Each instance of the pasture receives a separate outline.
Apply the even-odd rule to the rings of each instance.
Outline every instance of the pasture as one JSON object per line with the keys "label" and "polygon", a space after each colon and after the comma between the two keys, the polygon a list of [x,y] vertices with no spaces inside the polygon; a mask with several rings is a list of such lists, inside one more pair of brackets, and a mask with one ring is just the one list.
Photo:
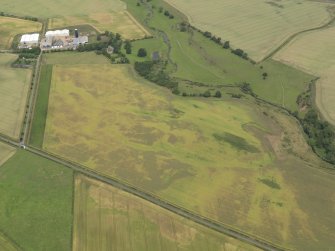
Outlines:
{"label": "pasture", "polygon": [[41,30],[42,24],[38,22],[34,22],[32,21],[14,18],[0,16],[0,49],[9,49],[11,46],[13,40],[16,35],[24,33],[38,32]]}
{"label": "pasture", "polygon": [[23,122],[26,103],[31,77],[31,69],[17,69],[11,68],[10,64],[15,60],[17,56],[12,54],[5,54],[1,53],[0,56],[0,122],[0,133],[2,133],[13,138],[19,138],[20,130]]}
{"label": "pasture", "polygon": [[246,51],[253,60],[260,61],[292,35],[301,31],[321,26],[329,21],[331,17],[328,11],[329,4],[315,1],[285,0],[277,1],[273,0],[269,1],[249,0],[214,0],[206,1],[198,0],[194,1],[186,0],[167,0],[167,2],[185,14],[192,25],[204,31],[208,31],[225,40],[229,40],[234,48],[240,48]]}
{"label": "pasture", "polygon": [[74,251],[88,250],[119,250],[156,251],[167,250],[171,251],[176,250],[185,251],[190,250],[198,251],[209,250],[213,251],[218,250],[258,250],[258,249],[221,234],[205,228],[179,216],[173,214],[141,199],[105,184],[77,174],[75,181],[74,227],[73,248]]}
{"label": "pasture", "polygon": [[126,11],[121,11],[119,12],[113,12],[91,13],[86,15],[74,16],[57,17],[50,19],[49,24],[49,29],[53,29],[71,26],[79,25],[88,24],[92,26],[101,33],[107,30],[112,32],[121,34],[123,38],[128,39],[138,39],[143,38],[147,35],[151,35]]}
{"label": "pasture", "polygon": [[5,144],[1,143],[0,144],[0,166],[6,162],[15,152],[15,148],[13,148]]}
{"label": "pasture", "polygon": [[[173,96],[169,91],[138,78],[128,65],[54,65],[52,77],[44,144],[46,150],[87,166],[99,172],[122,180],[188,209],[286,247],[302,250],[314,250],[335,245],[335,229],[333,192],[335,188],[332,175],[317,169],[326,165],[317,158],[305,142],[297,122],[281,112],[263,104],[256,104],[251,101],[235,100],[211,100]],[[318,196],[321,192],[324,196]]]}
{"label": "pasture", "polygon": [[334,42],[335,36],[335,27],[333,26],[329,28],[311,32],[300,35],[277,53],[274,57],[274,59],[293,66],[304,71],[320,77],[316,84],[316,103],[324,118],[334,125],[335,123],[335,87],[334,83],[335,73],[335,46]]}
{"label": "pasture", "polygon": [[[250,84],[254,92],[261,98],[289,109],[293,111],[297,110],[296,100],[298,95],[306,90],[308,84],[314,77],[278,62],[270,60],[255,65],[231,53],[231,51],[224,49],[209,39],[204,37],[201,33],[195,31],[185,32],[180,32],[177,28],[180,22],[186,19],[184,16],[177,12],[172,8],[163,4],[163,1],[157,0],[149,2],[156,6],[163,5],[164,8],[174,15],[174,19],[169,19],[163,14],[159,12],[158,8],[153,9],[152,18],[148,21],[148,25],[158,30],[163,30],[168,36],[171,49],[169,54],[167,46],[164,42],[160,33],[155,34],[159,37],[154,40],[150,39],[139,41],[133,43],[135,54],[138,47],[147,48],[150,60],[152,50],[160,51],[163,59],[171,62],[168,66],[171,70],[172,74],[177,80],[184,79],[203,84],[209,88],[215,88],[219,85],[236,85],[246,82]],[[147,15],[145,6],[138,7],[134,1],[127,0],[128,8],[134,16],[144,23]],[[139,61],[140,60],[131,54],[130,59]],[[187,93],[193,93],[196,89],[191,87]],[[264,72],[268,74],[267,78],[263,79]]]}
{"label": "pasture", "polygon": [[46,250],[54,251],[71,249],[72,208],[73,190],[73,175],[72,171],[51,161],[39,157],[26,151],[18,150],[16,154],[3,165],[0,168],[0,234],[1,232],[20,248],[27,251]]}

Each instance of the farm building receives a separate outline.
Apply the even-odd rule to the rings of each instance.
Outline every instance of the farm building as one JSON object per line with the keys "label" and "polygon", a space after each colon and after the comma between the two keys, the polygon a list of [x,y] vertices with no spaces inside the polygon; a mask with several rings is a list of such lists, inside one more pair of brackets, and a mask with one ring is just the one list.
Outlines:
{"label": "farm building", "polygon": [[63,29],[63,30],[47,31],[45,35],[46,38],[50,37],[54,38],[55,37],[69,37],[70,33],[68,29]]}
{"label": "farm building", "polygon": [[19,46],[19,48],[30,48],[38,45],[39,39],[39,34],[37,33],[33,33],[35,34],[26,34],[22,35]]}

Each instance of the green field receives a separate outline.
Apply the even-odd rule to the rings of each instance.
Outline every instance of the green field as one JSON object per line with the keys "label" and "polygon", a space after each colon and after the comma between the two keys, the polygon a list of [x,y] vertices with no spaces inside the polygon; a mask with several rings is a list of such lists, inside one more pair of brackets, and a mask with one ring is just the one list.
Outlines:
{"label": "green field", "polygon": [[[262,98],[287,108],[293,111],[297,110],[296,100],[298,95],[307,89],[309,81],[314,77],[280,63],[270,60],[255,65],[231,53],[231,51],[224,49],[198,32],[192,30],[188,32],[181,32],[176,28],[185,18],[172,8],[164,5],[163,1],[157,0],[151,1],[152,5],[157,7],[148,12],[146,5],[136,6],[135,2],[126,0],[130,12],[143,23],[147,22],[149,27],[164,31],[168,37],[171,48],[171,52],[167,54],[167,47],[162,41],[160,32],[154,32],[157,37],[154,41],[150,39],[134,42],[133,45],[135,55],[139,47],[148,48],[149,59],[153,51],[160,51],[163,59],[171,61],[168,66],[172,74],[177,80],[184,79],[197,83],[199,82],[211,88],[215,88],[219,85],[233,85],[240,84],[244,82],[250,83],[254,92]],[[164,6],[166,10],[174,14],[174,19],[169,19],[159,12],[158,6]],[[196,93],[197,88],[196,87],[185,90],[188,94]],[[150,20],[144,20],[148,13],[152,13]],[[136,57],[130,56],[131,61],[136,61]],[[263,73],[267,73],[268,77],[263,79]]]}
{"label": "green field", "polygon": [[335,27],[333,26],[329,28],[303,34],[292,41],[275,55],[274,59],[293,66],[320,77],[316,85],[316,103],[319,109],[322,113],[325,119],[335,125],[335,86],[334,82],[335,74],[335,46],[334,42],[335,36]]}
{"label": "green field", "polygon": [[[46,150],[87,166],[97,171],[123,180],[162,197],[171,202],[244,231],[284,246],[300,250],[314,250],[335,245],[334,200],[325,198],[332,198],[335,187],[333,176],[316,168],[327,165],[315,156],[307,145],[297,122],[281,112],[263,104],[258,105],[251,101],[235,100],[211,100],[173,96],[169,91],[148,83],[137,77],[128,65],[53,65],[51,89],[44,144]],[[306,187],[306,179],[310,185]],[[319,192],[325,196],[318,196]]]}
{"label": "green field", "polygon": [[31,154],[25,151],[19,150],[16,154],[3,165],[0,168],[0,232],[7,236],[19,247],[23,250],[29,251],[46,250],[71,250],[72,211],[73,175],[71,171],[59,165]]}
{"label": "green field", "polygon": [[141,199],[110,186],[97,181],[92,180],[84,176],[78,175],[75,182],[75,212],[73,246],[73,251],[92,250],[125,250],[150,251],[172,250],[188,251],[219,250],[223,251],[254,250],[258,249],[193,223],[179,216],[173,214]]}
{"label": "green field", "polygon": [[24,113],[31,77],[31,69],[17,69],[11,68],[10,64],[18,57],[12,54],[5,54],[1,53],[0,56],[0,122],[0,132],[14,138],[19,138],[20,131],[24,117]]}
{"label": "green field", "polygon": [[101,33],[107,30],[112,32],[121,34],[123,38],[128,39],[138,39],[143,38],[147,35],[151,35],[126,11],[122,11],[118,12],[106,12],[96,13],[85,15],[75,16],[71,16],[52,18],[49,23],[49,29],[53,29],[77,25],[85,24],[89,24],[93,26],[97,30]]}
{"label": "green field", "polygon": [[211,0],[207,1],[199,0],[166,0],[171,4],[185,14],[188,18],[190,23],[196,27],[204,31],[208,31],[225,40],[229,40],[234,48],[240,48],[244,50],[256,61],[260,61],[284,42],[288,38],[292,35],[300,31],[320,26],[328,22],[331,17],[328,11],[328,4],[317,1],[283,0],[278,1],[274,0],[267,1],[251,0]]}
{"label": "green field", "polygon": [[9,49],[11,46],[13,40],[16,35],[24,33],[38,32],[41,30],[42,24],[38,22],[34,22],[32,21],[14,18],[0,16],[0,49]]}
{"label": "green field", "polygon": [[49,93],[51,81],[52,73],[52,65],[42,65],[41,70],[39,82],[39,87],[37,99],[35,104],[34,115],[31,132],[30,133],[30,144],[36,147],[41,148],[43,144],[43,140],[45,127],[45,123],[47,114],[47,110],[49,97]]}

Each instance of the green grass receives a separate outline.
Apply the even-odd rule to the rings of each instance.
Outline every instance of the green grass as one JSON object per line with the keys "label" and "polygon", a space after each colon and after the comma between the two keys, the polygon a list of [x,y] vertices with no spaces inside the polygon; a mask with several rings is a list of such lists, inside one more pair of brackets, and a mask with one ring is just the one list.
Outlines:
{"label": "green grass", "polygon": [[110,62],[106,57],[102,56],[97,56],[95,52],[63,52],[61,53],[47,53],[43,55],[43,59],[42,60],[43,64],[55,65],[56,64],[66,64],[70,65],[77,64],[109,64]]}
{"label": "green grass", "polygon": [[23,150],[20,150],[0,168],[0,231],[10,238],[16,245],[27,251],[48,250],[48,251],[71,250],[72,207],[73,179],[73,175],[72,171],[46,159],[43,159]]}
{"label": "green grass", "polygon": [[42,65],[41,69],[38,94],[35,106],[34,117],[31,130],[30,139],[30,144],[36,147],[41,148],[43,144],[44,133],[46,120],[48,109],[48,104],[50,87],[51,83],[52,73],[52,65]]}
{"label": "green grass", "polygon": [[[260,64],[255,65],[231,53],[230,50],[226,50],[196,31],[188,32],[180,32],[176,27],[185,17],[159,0],[154,0],[150,2],[155,6],[152,18],[148,21],[148,26],[165,32],[169,38],[172,47],[170,57],[173,63],[169,68],[174,70],[172,75],[177,78],[206,84],[210,88],[214,88],[218,85],[233,85],[245,82],[250,83],[255,93],[266,100],[285,107],[293,111],[297,110],[296,97],[307,88],[308,84],[314,77],[290,67],[272,60],[268,60]],[[127,1],[129,10],[136,17],[141,18],[142,23],[146,23],[145,18],[146,7],[142,4],[139,8],[131,1]],[[162,52],[163,56],[167,54],[167,47],[162,40],[156,38],[154,49]],[[171,20],[158,11],[158,6],[163,6],[174,14],[175,18]],[[147,48],[151,52],[152,43],[149,39],[141,41],[141,47]],[[197,88],[192,89],[184,87],[184,91],[190,93],[196,92]],[[264,80],[262,75],[265,71],[269,76]],[[137,57],[131,56],[132,62]],[[137,47],[136,42],[133,47]]]}

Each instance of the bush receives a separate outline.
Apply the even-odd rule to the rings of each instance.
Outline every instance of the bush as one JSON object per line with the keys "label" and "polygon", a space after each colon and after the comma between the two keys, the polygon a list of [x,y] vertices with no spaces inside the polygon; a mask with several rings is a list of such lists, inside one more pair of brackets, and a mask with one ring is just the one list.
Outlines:
{"label": "bush", "polygon": [[137,56],[140,57],[146,57],[147,56],[147,52],[146,49],[142,48],[141,47],[138,51]]}

